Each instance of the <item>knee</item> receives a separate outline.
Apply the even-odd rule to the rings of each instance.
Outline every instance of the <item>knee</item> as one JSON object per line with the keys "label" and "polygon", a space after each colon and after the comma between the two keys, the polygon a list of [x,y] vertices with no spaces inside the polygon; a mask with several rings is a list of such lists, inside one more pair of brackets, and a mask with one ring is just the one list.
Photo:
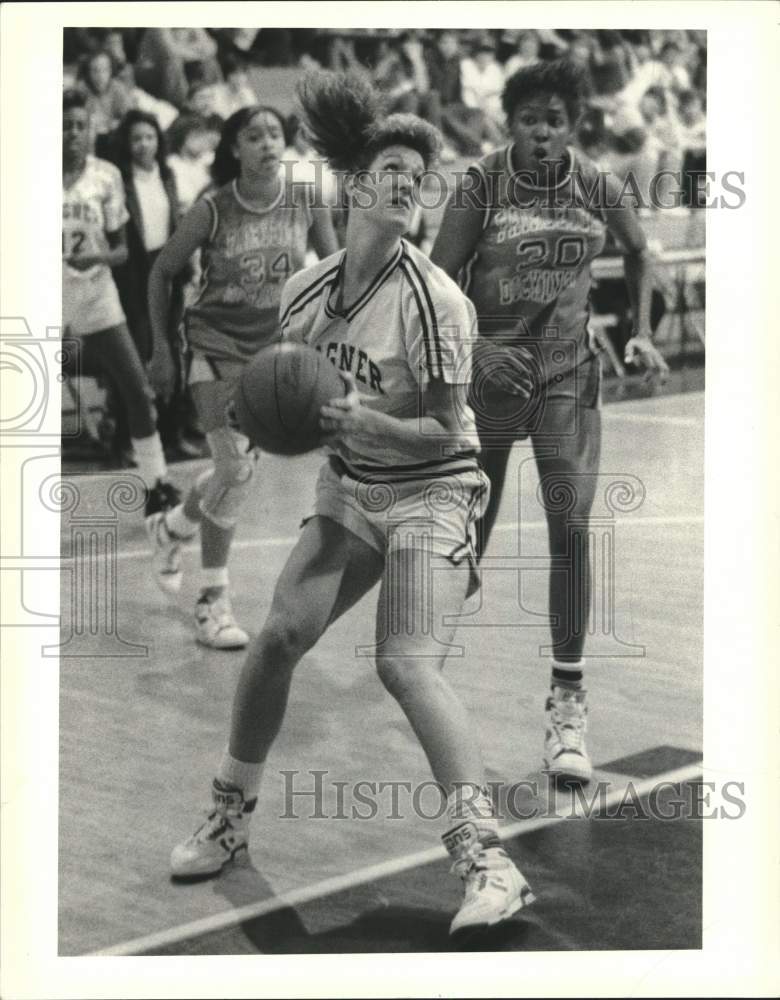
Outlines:
{"label": "knee", "polygon": [[247,443],[234,439],[240,437],[225,427],[218,432],[210,432],[207,436],[214,458],[214,469],[208,478],[204,478],[201,487],[202,492],[200,504],[201,512],[218,526],[227,530],[235,527],[241,510],[249,494],[255,466],[255,456],[241,448]]}
{"label": "knee", "polygon": [[290,614],[272,611],[261,632],[259,642],[265,660],[273,665],[289,669],[295,665],[301,658],[316,642],[318,637],[305,621],[297,620]]}
{"label": "knee", "polygon": [[436,681],[439,673],[423,660],[405,655],[394,655],[387,653],[379,653],[376,658],[377,673],[383,685],[390,695],[402,705],[413,699],[417,693]]}

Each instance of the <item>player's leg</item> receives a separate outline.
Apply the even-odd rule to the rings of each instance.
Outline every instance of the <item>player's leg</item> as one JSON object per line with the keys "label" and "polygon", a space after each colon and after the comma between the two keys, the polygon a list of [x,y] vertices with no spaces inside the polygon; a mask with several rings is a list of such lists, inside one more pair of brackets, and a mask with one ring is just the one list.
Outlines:
{"label": "player's leg", "polygon": [[341,525],[325,517],[314,516],[306,525],[280,576],[267,620],[249,649],[234,696],[230,740],[216,774],[213,789],[214,809],[205,824],[188,840],[174,848],[171,860],[173,874],[179,877],[216,873],[248,845],[248,824],[256,802],[264,761],[283,721],[294,667],[333,621],[360,599],[378,581],[384,560],[378,552]]}
{"label": "player's leg", "polygon": [[390,548],[381,586],[377,611],[377,670],[384,685],[403,710],[426,755],[434,775],[447,796],[447,831],[442,838],[453,859],[453,871],[464,880],[464,901],[449,930],[455,935],[475,932],[500,922],[534,899],[526,881],[501,848],[493,805],[484,787],[485,777],[475,724],[454,689],[444,677],[445,645],[453,639],[454,627],[442,623],[459,612],[467,592],[471,570],[465,561],[456,567],[446,557],[417,548]]}
{"label": "player's leg", "polygon": [[[249,641],[248,635],[237,623],[230,605],[228,560],[238,518],[251,489],[257,454],[249,449],[248,440],[227,425],[225,410],[234,386],[234,381],[213,379],[191,383],[190,390],[211,451],[212,467],[198,477],[183,503],[167,513],[158,528],[155,561],[157,579],[165,591],[174,592],[181,586],[180,544],[200,530],[201,563],[195,612],[196,634],[199,642],[212,648],[227,649],[243,648]],[[165,586],[163,581],[176,580],[176,588]]]}
{"label": "player's leg", "polygon": [[583,653],[591,601],[590,549],[588,523],[596,488],[601,448],[601,415],[597,404],[581,395],[548,399],[540,425],[532,437],[545,506],[551,561],[549,580],[549,608],[553,646],[551,693],[548,703],[548,725],[545,746],[545,764],[556,777],[589,781],[592,769],[585,745],[586,711],[583,677],[584,666]]}
{"label": "player's leg", "polygon": [[483,515],[476,527],[477,535],[476,546],[477,556],[480,560],[486,549],[497,518],[505,483],[507,467],[511,448],[511,443],[490,444],[490,432],[480,430],[478,421],[478,428],[482,449],[480,456],[480,463],[490,483],[490,496]]}
{"label": "player's leg", "polygon": [[139,472],[146,485],[148,493],[146,512],[147,518],[178,503],[179,493],[168,480],[164,453],[156,425],[156,415],[152,399],[152,391],[137,350],[126,325],[122,323],[84,338],[85,348],[89,354],[108,374],[116,386],[126,410],[131,440]]}

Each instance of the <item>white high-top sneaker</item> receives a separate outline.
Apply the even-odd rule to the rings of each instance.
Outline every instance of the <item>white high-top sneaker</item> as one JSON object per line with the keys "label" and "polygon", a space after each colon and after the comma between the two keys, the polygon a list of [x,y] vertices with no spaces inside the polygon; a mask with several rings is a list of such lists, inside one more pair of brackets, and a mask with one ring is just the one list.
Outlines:
{"label": "white high-top sneaker", "polygon": [[223,592],[219,597],[201,597],[195,605],[196,638],[198,642],[208,647],[218,649],[236,649],[243,648],[249,643],[249,636],[236,622],[227,592]]}
{"label": "white high-top sneaker", "polygon": [[172,875],[180,879],[219,873],[228,862],[239,861],[247,856],[249,822],[257,801],[256,797],[246,803],[240,790],[214,779],[212,790],[213,808],[207,815],[206,819],[189,838],[173,848],[170,863]]}
{"label": "white high-top sneaker", "polygon": [[576,781],[587,783],[592,775],[592,764],[585,745],[587,722],[586,692],[555,685],[546,703],[547,721],[544,749],[544,767],[555,779]]}
{"label": "white high-top sneaker", "polygon": [[183,577],[180,550],[184,540],[171,534],[165,520],[165,511],[158,511],[145,518],[146,531],[151,545],[155,580],[162,591],[170,595],[177,595],[181,588]]}
{"label": "white high-top sneaker", "polygon": [[444,835],[442,839],[453,860],[451,871],[462,879],[464,890],[463,903],[452,921],[449,933],[453,936],[475,933],[494,927],[534,901],[535,897],[524,877],[502,848],[493,829],[481,828],[478,821],[467,820]]}

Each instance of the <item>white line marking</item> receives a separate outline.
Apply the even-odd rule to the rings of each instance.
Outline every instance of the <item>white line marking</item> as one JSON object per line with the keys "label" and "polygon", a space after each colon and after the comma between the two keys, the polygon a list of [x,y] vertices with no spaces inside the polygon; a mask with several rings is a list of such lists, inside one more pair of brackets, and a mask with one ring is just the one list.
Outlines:
{"label": "white line marking", "polygon": [[[704,523],[704,516],[696,515],[671,515],[666,517],[643,517],[618,519],[616,523],[621,528],[625,526],[638,527],[666,526],[673,525],[693,526]],[[266,538],[244,539],[233,542],[230,550],[237,550],[270,547],[284,547],[294,545],[299,536],[274,536]],[[131,549],[117,552],[116,559],[150,559],[150,553],[145,549]],[[495,525],[494,533],[503,533],[517,530],[517,523],[502,522]],[[546,527],[546,522],[541,520],[523,522],[522,530],[538,530]],[[199,545],[195,543],[184,546],[180,549],[183,553],[199,551]]]}
{"label": "white line marking", "polygon": [[[445,858],[447,854],[443,846],[432,848],[372,865],[273,897],[248,904],[194,921],[92,952],[88,956],[127,956],[158,949],[198,936],[216,932],[253,920],[284,908],[294,907],[316,899]],[[525,834],[562,821],[567,818],[586,818],[577,798],[574,810],[570,801],[565,815],[546,816],[536,819],[520,820],[502,827],[499,832],[503,839]],[[703,769],[701,761],[632,784],[640,797],[664,782],[676,783],[691,780],[702,775]],[[603,801],[606,808],[622,800],[628,786],[628,782],[608,794]]]}
{"label": "white line marking", "polygon": [[658,424],[671,426],[704,427],[704,423],[703,419],[688,417],[679,417],[648,414],[631,413],[603,412],[601,417],[606,421],[623,421]]}

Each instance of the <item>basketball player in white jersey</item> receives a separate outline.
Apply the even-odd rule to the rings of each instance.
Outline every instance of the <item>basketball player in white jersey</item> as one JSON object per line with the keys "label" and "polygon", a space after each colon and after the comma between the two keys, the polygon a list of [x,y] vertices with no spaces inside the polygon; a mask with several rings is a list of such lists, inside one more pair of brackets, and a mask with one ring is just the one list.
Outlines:
{"label": "basketball player in white jersey", "polygon": [[63,183],[62,262],[63,332],[80,339],[83,371],[102,371],[111,377],[126,410],[135,460],[147,490],[145,513],[148,521],[180,501],[178,491],[168,480],[163,448],[156,427],[156,419],[149,382],[129,330],[110,269],[127,260],[124,226],[128,218],[121,175],[114,165],[89,154],[90,121],[83,93],[70,89],[63,94]]}
{"label": "basketball player in white jersey", "polygon": [[315,346],[342,371],[349,393],[322,408],[322,421],[331,453],[319,477],[313,511],[277,583],[270,613],[245,662],[234,700],[230,739],[213,782],[213,811],[195,834],[172,850],[172,873],[179,877],[216,873],[247,848],[249,819],[255,807],[264,761],[282,724],[294,667],[328,628],[379,581],[376,666],[380,679],[404,712],[447,799],[447,829],[443,839],[465,888],[464,901],[451,925],[453,935],[499,924],[534,899],[528,884],[499,844],[497,819],[486,791],[484,769],[473,720],[444,676],[442,646],[428,633],[426,608],[432,597],[423,581],[435,578],[438,639],[447,643],[448,617],[457,614],[475,581],[474,524],[487,498],[487,482],[476,461],[476,428],[467,400],[475,311],[453,281],[404,239],[414,208],[414,192],[440,149],[440,135],[431,125],[409,114],[379,118],[378,98],[364,79],[319,72],[303,82],[299,96],[316,147],[334,169],[348,172],[345,185],[350,201],[345,249],[289,280],[280,306],[283,335]]}

